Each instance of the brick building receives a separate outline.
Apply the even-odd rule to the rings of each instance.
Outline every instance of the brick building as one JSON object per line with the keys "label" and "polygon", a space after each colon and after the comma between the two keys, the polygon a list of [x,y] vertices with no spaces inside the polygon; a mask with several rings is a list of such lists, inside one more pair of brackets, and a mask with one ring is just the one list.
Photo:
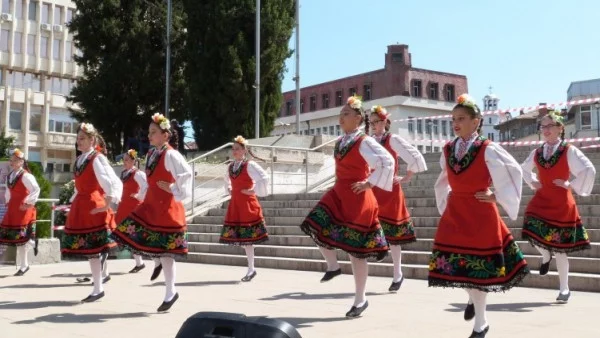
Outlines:
{"label": "brick building", "polygon": [[[413,67],[408,45],[389,45],[387,49],[384,68],[315,85],[301,88],[300,129],[303,135],[316,135],[321,134],[340,135],[340,128],[338,122],[339,110],[347,98],[355,93],[362,96],[365,103],[365,109],[375,105],[382,105],[391,113],[393,119],[401,119],[448,114],[454,105],[457,96],[468,91],[466,76],[418,68]],[[420,120],[409,122],[393,122],[392,131],[399,134],[412,142],[423,152],[439,150],[442,144],[435,144],[430,140],[445,139],[453,135],[450,120]],[[295,90],[283,93],[284,98],[280,112],[280,117],[276,120],[273,135],[289,134],[295,132]]]}

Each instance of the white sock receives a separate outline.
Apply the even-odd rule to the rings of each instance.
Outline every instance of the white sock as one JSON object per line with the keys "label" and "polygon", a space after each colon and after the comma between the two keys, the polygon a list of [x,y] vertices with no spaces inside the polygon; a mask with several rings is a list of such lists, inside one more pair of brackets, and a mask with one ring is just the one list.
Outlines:
{"label": "white sock", "polygon": [[393,282],[396,283],[400,281],[402,279],[403,275],[401,269],[401,246],[399,245],[390,245],[391,254],[393,262]]}
{"label": "white sock", "polygon": [[249,275],[255,271],[254,262],[254,247],[251,245],[247,245],[243,247],[245,251],[247,256],[248,266],[248,270],[247,275]]}
{"label": "white sock", "polygon": [[27,254],[29,249],[27,244],[16,247],[18,248],[17,249],[17,262],[20,270],[23,271],[28,267],[28,259]]}
{"label": "white sock", "polygon": [[108,270],[107,268],[107,264],[108,260],[107,258],[104,262],[104,263],[102,267],[102,278],[105,278],[109,276]]}
{"label": "white sock", "polygon": [[542,256],[542,263],[546,263],[550,261],[552,257],[550,251],[541,247],[533,245],[541,254]]}
{"label": "white sock", "polygon": [[160,257],[160,263],[162,264],[165,281],[166,290],[164,302],[168,302],[172,300],[176,293],[175,284],[176,268],[174,259],[170,257]]}
{"label": "white sock", "polygon": [[355,295],[354,306],[359,307],[364,305],[366,301],[366,285],[368,274],[368,265],[366,259],[359,259],[349,254],[350,257],[355,284]]}
{"label": "white sock", "polygon": [[467,293],[469,297],[469,298],[467,303],[469,304],[473,304],[473,302],[471,294],[472,289],[464,289]]}
{"label": "white sock", "polygon": [[563,253],[556,253],[555,255],[560,284],[560,293],[565,294],[569,293],[568,279],[569,269],[569,263],[567,254]]}
{"label": "white sock", "polygon": [[92,274],[93,286],[93,291],[91,295],[94,296],[99,294],[104,291],[103,290],[102,277],[102,264],[99,258],[91,258],[93,259],[89,259],[90,266]]}
{"label": "white sock", "polygon": [[334,271],[339,269],[340,268],[339,264],[337,260],[337,255],[335,250],[326,249],[326,248],[320,246],[318,247],[324,258],[327,264],[327,271]]}
{"label": "white sock", "polygon": [[158,258],[153,258],[154,264],[155,264],[155,268],[161,265],[161,260]]}
{"label": "white sock", "polygon": [[137,255],[134,254],[133,256],[135,261],[136,267],[138,267],[144,264],[142,257],[143,256]]}
{"label": "white sock", "polygon": [[470,292],[473,302],[475,310],[475,315],[474,328],[473,326],[474,331],[479,332],[483,331],[488,325],[487,321],[486,312],[486,303],[487,293],[479,290],[472,289]]}

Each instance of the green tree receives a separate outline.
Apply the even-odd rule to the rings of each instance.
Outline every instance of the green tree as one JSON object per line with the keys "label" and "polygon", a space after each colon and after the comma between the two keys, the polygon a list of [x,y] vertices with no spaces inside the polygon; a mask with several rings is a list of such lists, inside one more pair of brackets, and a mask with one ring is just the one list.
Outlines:
{"label": "green tree", "polygon": [[0,159],[8,159],[9,151],[14,145],[15,139],[13,136],[6,136],[4,131],[0,131]]}
{"label": "green tree", "polygon": [[[39,198],[50,198],[51,188],[52,188],[51,184],[44,176],[42,166],[38,163],[28,162],[29,170],[36,180],[40,188],[40,193]],[[50,220],[52,210],[50,204],[45,202],[36,202],[37,220]],[[50,237],[50,222],[38,222],[36,228],[36,235],[40,238],[46,238]]]}
{"label": "green tree", "polygon": [[[109,149],[114,154],[122,152],[123,139],[137,127],[147,128],[150,116],[154,113],[164,111],[165,69],[166,5],[164,0],[74,0],[78,10],[69,26],[73,34],[76,47],[81,51],[81,55],[74,57],[77,64],[83,68],[83,76],[72,91],[70,100],[82,107],[82,111],[71,111],[76,120],[92,122],[105,138]],[[170,117],[180,119],[187,118],[184,99],[186,88],[183,78],[183,49],[185,45],[185,36],[183,26],[185,18],[182,8],[181,0],[173,0],[172,48],[171,105]]]}
{"label": "green tree", "polygon": [[[256,4],[255,0],[183,0],[188,22],[187,48],[188,56],[186,78],[190,95],[189,100],[191,118],[197,144],[203,149],[213,148],[229,140],[237,134],[254,137],[255,133],[255,90],[253,86],[255,82],[255,23]],[[294,25],[294,0],[261,0],[261,28],[260,131],[261,136],[268,135],[279,112],[282,98],[281,87],[285,66],[284,62],[291,54],[288,44]]]}

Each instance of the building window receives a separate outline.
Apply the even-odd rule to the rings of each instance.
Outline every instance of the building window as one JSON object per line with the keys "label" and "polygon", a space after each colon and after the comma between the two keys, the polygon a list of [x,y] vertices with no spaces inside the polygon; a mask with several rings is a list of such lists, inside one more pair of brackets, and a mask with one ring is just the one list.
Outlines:
{"label": "building window", "polygon": [[454,136],[453,121],[449,121],[449,134],[450,136]]}
{"label": "building window", "polygon": [[68,62],[72,61],[73,57],[73,42],[71,41],[66,41],[65,50],[65,61],[69,61]]}
{"label": "building window", "polygon": [[371,88],[371,84],[365,84],[363,90],[363,95],[364,95],[363,99],[366,101],[371,100],[372,98]]}
{"label": "building window", "polygon": [[40,36],[40,57],[43,58],[47,58],[48,56],[48,42],[49,38],[47,37],[42,36],[41,38]]}
{"label": "building window", "polygon": [[15,32],[14,34],[13,45],[13,53],[16,54],[22,54],[22,37],[23,37],[22,33],[18,32]]}
{"label": "building window", "polygon": [[426,135],[427,134],[431,134],[432,128],[432,121],[429,119],[425,120]]}
{"label": "building window", "polygon": [[421,80],[413,80],[412,85],[412,96],[415,97],[421,97],[422,95],[422,84]]}
{"label": "building window", "polygon": [[423,132],[423,120],[419,120],[421,119],[417,120],[417,132],[418,134],[422,134]]}
{"label": "building window", "polygon": [[392,62],[397,62],[402,64],[403,62],[403,53],[392,53]]}
{"label": "building window", "polygon": [[13,75],[19,73],[23,76],[22,84],[22,88],[27,89],[31,89],[34,91],[41,91],[41,83],[39,75],[35,75],[31,73],[27,73],[13,72]]}
{"label": "building window", "polygon": [[444,120],[442,121],[441,122],[442,135],[444,136],[447,136],[448,135],[447,131],[447,127],[448,121]]}
{"label": "building window", "polygon": [[309,106],[310,111],[316,111],[317,103],[317,95],[315,94],[310,97]]}
{"label": "building window", "polygon": [[353,96],[357,94],[357,88],[355,87],[351,87],[349,90],[349,96]]}
{"label": "building window", "polygon": [[410,133],[414,133],[414,121],[412,116],[409,116],[408,119],[408,132]]}
{"label": "building window", "polygon": [[429,86],[429,98],[433,100],[439,100],[439,96],[438,89],[439,86],[438,83],[430,83]]}
{"label": "building window", "polygon": [[22,104],[12,104],[10,108],[9,119],[9,127],[12,131],[13,130],[21,131],[22,125]]}
{"label": "building window", "polygon": [[9,30],[2,29],[0,33],[0,51],[4,52],[8,52],[8,48]]}
{"label": "building window", "polygon": [[322,94],[322,109],[326,109],[329,108],[329,95],[327,92],[326,94]]}
{"label": "building window", "polygon": [[290,100],[289,99],[286,103],[286,105],[285,116],[289,116],[292,115],[292,106],[293,102]]}
{"label": "building window", "polygon": [[15,18],[18,19],[22,19],[24,18],[23,13],[23,6],[24,0],[16,0],[16,9]]}
{"label": "building window", "polygon": [[51,23],[49,22],[50,18],[50,4],[48,3],[43,3],[42,6],[42,10],[41,23]]}
{"label": "building window", "polygon": [[336,107],[338,106],[342,106],[343,98],[343,90],[337,90],[336,93]]}
{"label": "building window", "polygon": [[2,13],[10,13],[10,10],[12,6],[12,1],[10,0],[3,0],[2,3]]}
{"label": "building window", "polygon": [[456,100],[455,91],[455,87],[454,85],[446,84],[445,96],[445,100],[449,102],[453,102]]}
{"label": "building window", "polygon": [[433,120],[433,134],[437,136],[439,133],[439,120]]}
{"label": "building window", "polygon": [[69,24],[72,20],[73,14],[73,9],[69,8],[68,10],[67,8],[67,15],[65,24]]}
{"label": "building window", "polygon": [[33,34],[28,34],[27,39],[27,55],[31,56],[35,56],[35,40],[36,36]]}
{"label": "building window", "polygon": [[54,11],[54,20],[53,24],[56,25],[62,25],[62,13],[63,7],[59,6],[55,6]]}
{"label": "building window", "polygon": [[303,113],[304,113],[305,109],[304,111],[304,99],[303,97],[300,101],[300,112]]}
{"label": "building window", "polygon": [[310,135],[314,135],[315,133],[315,132],[314,128],[311,128],[310,131]]}
{"label": "building window", "polygon": [[59,39],[54,39],[53,42],[53,59],[56,60],[60,60],[61,48],[61,40]]}
{"label": "building window", "polygon": [[30,114],[29,112],[30,120],[29,131],[35,132],[39,132],[41,131],[42,113],[42,107],[40,106],[30,106]]}
{"label": "building window", "polygon": [[490,141],[494,141],[494,133],[488,133],[488,138]]}
{"label": "building window", "polygon": [[330,126],[329,129],[329,135],[334,135],[335,129],[334,131],[334,126]]}
{"label": "building window", "polygon": [[580,119],[581,130],[588,130],[592,129],[591,126],[591,106],[587,105],[588,106],[580,106]]}
{"label": "building window", "polygon": [[341,135],[341,129],[340,125],[336,125],[336,135]]}
{"label": "building window", "polygon": [[36,21],[37,17],[37,3],[39,2],[31,1],[29,2],[28,11],[28,20],[31,21]]}

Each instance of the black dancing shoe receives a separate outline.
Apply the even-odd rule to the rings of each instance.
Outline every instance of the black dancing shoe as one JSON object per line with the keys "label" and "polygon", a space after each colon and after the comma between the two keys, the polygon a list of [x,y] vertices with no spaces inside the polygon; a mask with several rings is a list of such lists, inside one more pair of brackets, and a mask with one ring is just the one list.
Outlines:
{"label": "black dancing shoe", "polygon": [[387,251],[381,251],[379,252],[378,252],[376,257],[375,260],[376,262],[380,262],[384,260],[388,253]]}
{"label": "black dancing shoe", "polygon": [[392,282],[392,283],[389,288],[388,291],[393,292],[395,292],[399,290],[404,280],[404,277],[402,277],[400,281],[396,282]]}
{"label": "black dancing shoe", "polygon": [[477,332],[473,330],[472,334],[468,337],[471,338],[484,338],[489,330],[489,324],[483,331],[479,332]]}
{"label": "black dancing shoe", "polygon": [[83,303],[89,303],[97,301],[97,300],[102,298],[106,295],[105,294],[103,290],[102,292],[96,295],[90,295],[81,301]]}
{"label": "black dancing shoe", "polygon": [[135,266],[131,271],[130,269],[129,273],[136,273],[144,269],[145,268],[145,264],[143,264],[139,266]]}
{"label": "black dancing shoe", "polygon": [[34,246],[33,250],[34,252],[34,256],[37,256],[38,254],[38,245],[39,243],[37,237],[34,242]]}
{"label": "black dancing shoe", "polygon": [[254,270],[251,274],[247,275],[241,279],[241,281],[246,282],[248,282],[252,280],[257,274],[256,270],[255,272]]}
{"label": "black dancing shoe", "polygon": [[368,301],[364,301],[366,302],[360,307],[352,306],[350,310],[346,313],[346,317],[349,318],[355,318],[360,316],[368,306]]}
{"label": "black dancing shoe", "polygon": [[156,265],[154,269],[152,274],[150,280],[153,281],[157,278],[158,278],[160,274],[162,271],[162,265]]}
{"label": "black dancing shoe", "polygon": [[549,271],[550,263],[552,260],[552,255],[550,259],[548,262],[544,263],[542,263],[539,270],[539,274],[543,276],[544,275],[546,275]]}
{"label": "black dancing shoe", "polygon": [[29,271],[30,267],[29,266],[24,269],[24,270],[20,269],[13,275],[15,276],[22,276]]}
{"label": "black dancing shoe", "polygon": [[159,307],[157,310],[157,312],[164,312],[170,309],[174,303],[178,300],[179,296],[177,292],[172,299],[168,302],[163,302]]}
{"label": "black dancing shoe", "polygon": [[556,299],[557,302],[563,303],[567,303],[570,297],[571,293],[570,291],[566,294],[559,293],[558,297]]}
{"label": "black dancing shoe", "polygon": [[322,282],[326,282],[329,281],[335,277],[341,275],[341,268],[336,269],[338,270],[327,271],[324,275],[320,281]]}
{"label": "black dancing shoe", "polygon": [[464,319],[465,321],[469,321],[473,319],[475,315],[475,311],[474,304],[467,304],[467,305],[464,311]]}

